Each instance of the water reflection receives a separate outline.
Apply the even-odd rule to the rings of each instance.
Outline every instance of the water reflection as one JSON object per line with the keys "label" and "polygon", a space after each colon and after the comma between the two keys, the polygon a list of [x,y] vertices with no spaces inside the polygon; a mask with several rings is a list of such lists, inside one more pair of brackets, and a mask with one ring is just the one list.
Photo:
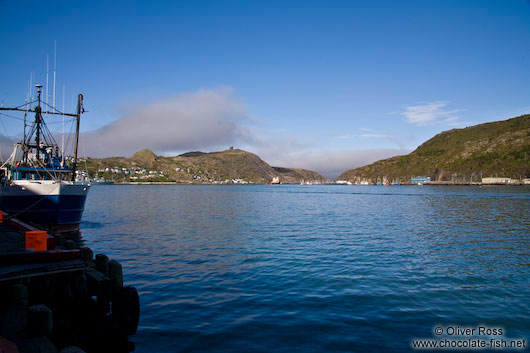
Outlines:
{"label": "water reflection", "polygon": [[416,187],[283,186],[102,186],[91,191],[82,227],[87,245],[118,259],[124,266],[125,281],[139,288],[142,304],[141,327],[136,338],[139,351],[298,351],[305,348],[309,352],[362,350],[409,351],[410,337],[430,337],[434,324],[445,322],[464,324],[489,323],[502,324],[512,336],[527,334],[530,323],[526,298],[529,294],[530,188]]}

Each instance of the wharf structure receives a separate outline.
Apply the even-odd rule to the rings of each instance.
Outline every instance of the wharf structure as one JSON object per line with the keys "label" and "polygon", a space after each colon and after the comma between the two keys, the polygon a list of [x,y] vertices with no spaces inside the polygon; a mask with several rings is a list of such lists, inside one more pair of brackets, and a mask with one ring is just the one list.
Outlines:
{"label": "wharf structure", "polygon": [[128,341],[128,337],[135,334],[139,319],[139,299],[137,289],[123,285],[122,268],[118,261],[111,260],[105,255],[99,254],[94,257],[91,249],[86,247],[77,248],[74,240],[59,236],[55,236],[18,220],[0,211],[0,351],[25,353],[34,352],[130,352],[134,350],[134,344]]}
{"label": "wharf structure", "polygon": [[530,184],[530,179],[524,179],[520,180],[514,179],[507,177],[484,177],[486,178],[482,178],[482,184],[499,185],[519,184],[523,184],[525,185]]}

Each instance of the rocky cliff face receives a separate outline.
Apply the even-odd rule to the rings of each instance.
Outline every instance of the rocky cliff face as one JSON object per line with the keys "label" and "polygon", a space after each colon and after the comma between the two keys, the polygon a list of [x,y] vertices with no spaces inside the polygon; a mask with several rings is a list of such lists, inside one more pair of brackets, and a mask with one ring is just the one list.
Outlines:
{"label": "rocky cliff face", "polygon": [[316,182],[323,183],[329,182],[329,180],[318,173],[313,171],[302,169],[296,168],[292,168],[272,167],[276,173],[282,183],[299,183],[303,182],[312,183]]}

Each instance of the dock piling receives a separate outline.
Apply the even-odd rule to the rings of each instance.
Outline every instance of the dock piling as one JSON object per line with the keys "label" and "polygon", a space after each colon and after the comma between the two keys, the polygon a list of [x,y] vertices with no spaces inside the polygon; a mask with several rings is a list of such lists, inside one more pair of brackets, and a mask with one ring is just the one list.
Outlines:
{"label": "dock piling", "polygon": [[28,316],[27,320],[28,324],[28,330],[31,336],[47,336],[51,334],[53,327],[53,318],[51,309],[43,304],[36,305],[28,307]]}
{"label": "dock piling", "polygon": [[96,270],[102,273],[103,275],[108,276],[109,274],[109,260],[107,256],[103,254],[97,254],[95,258]]}
{"label": "dock piling", "polygon": [[116,260],[112,260],[108,262],[109,271],[109,275],[111,282],[112,292],[115,293],[119,291],[123,288],[123,281],[122,268],[121,264],[117,261]]}

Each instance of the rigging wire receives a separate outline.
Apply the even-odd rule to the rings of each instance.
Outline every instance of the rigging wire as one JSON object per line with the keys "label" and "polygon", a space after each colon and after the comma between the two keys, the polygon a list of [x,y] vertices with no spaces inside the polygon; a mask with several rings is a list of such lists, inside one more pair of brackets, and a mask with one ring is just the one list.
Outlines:
{"label": "rigging wire", "polygon": [[[35,160],[41,168],[43,168],[46,173],[54,180],[58,180],[57,175],[57,173],[51,174],[48,168],[39,160]],[[35,167],[35,165],[32,166],[36,169],[37,173],[39,176],[40,178],[40,174],[38,171],[37,167]]]}
{"label": "rigging wire", "polygon": [[[62,130],[62,126],[59,127],[52,131],[53,134],[56,135],[60,135],[60,131]],[[65,121],[66,123],[70,123],[76,119],[72,119],[72,120]],[[58,122],[56,123],[60,123],[62,122]],[[50,125],[49,123],[48,125]]]}
{"label": "rigging wire", "polygon": [[52,111],[43,111],[43,113],[56,113],[53,115],[58,115],[67,114],[67,113],[60,111],[55,107],[50,105],[45,102],[40,102],[44,105],[52,109]]}
{"label": "rigging wire", "polygon": [[72,139],[74,127],[73,121],[71,125],[70,123],[70,129],[67,136],[68,136],[66,143],[67,146],[71,143],[73,144],[73,140],[72,142],[70,142],[71,137]]}
{"label": "rigging wire", "polygon": [[[47,125],[62,124],[62,121],[59,121],[55,122],[48,122],[46,123]],[[71,122],[75,120],[75,118],[71,118],[73,119],[65,120],[65,123],[67,123]]]}
{"label": "rigging wire", "polygon": [[7,138],[10,143],[10,144],[14,144],[13,143],[9,136],[6,128],[4,124],[3,119],[0,118],[0,122],[3,128],[5,133],[5,137]]}
{"label": "rigging wire", "polygon": [[84,156],[85,166],[85,170],[88,178],[88,165],[87,161],[88,159],[86,151],[86,146],[85,139],[81,139],[81,146],[83,151],[82,155]]}
{"label": "rigging wire", "polygon": [[[21,121],[24,121],[24,119],[19,117],[17,117],[3,113],[0,112],[0,115],[13,119]],[[46,123],[47,125],[60,124],[63,122],[61,121],[57,121],[55,122],[48,122]],[[65,120],[65,123],[67,123],[75,120],[75,118],[71,118],[73,119]]]}
{"label": "rigging wire", "polygon": [[0,113],[0,115],[2,115],[6,117],[7,117],[21,121],[25,121],[23,120],[25,119],[17,117],[9,115],[4,113]]}
{"label": "rigging wire", "polygon": [[23,104],[15,107],[14,109],[18,109],[30,104],[38,102],[38,99],[30,102],[28,102]]}

